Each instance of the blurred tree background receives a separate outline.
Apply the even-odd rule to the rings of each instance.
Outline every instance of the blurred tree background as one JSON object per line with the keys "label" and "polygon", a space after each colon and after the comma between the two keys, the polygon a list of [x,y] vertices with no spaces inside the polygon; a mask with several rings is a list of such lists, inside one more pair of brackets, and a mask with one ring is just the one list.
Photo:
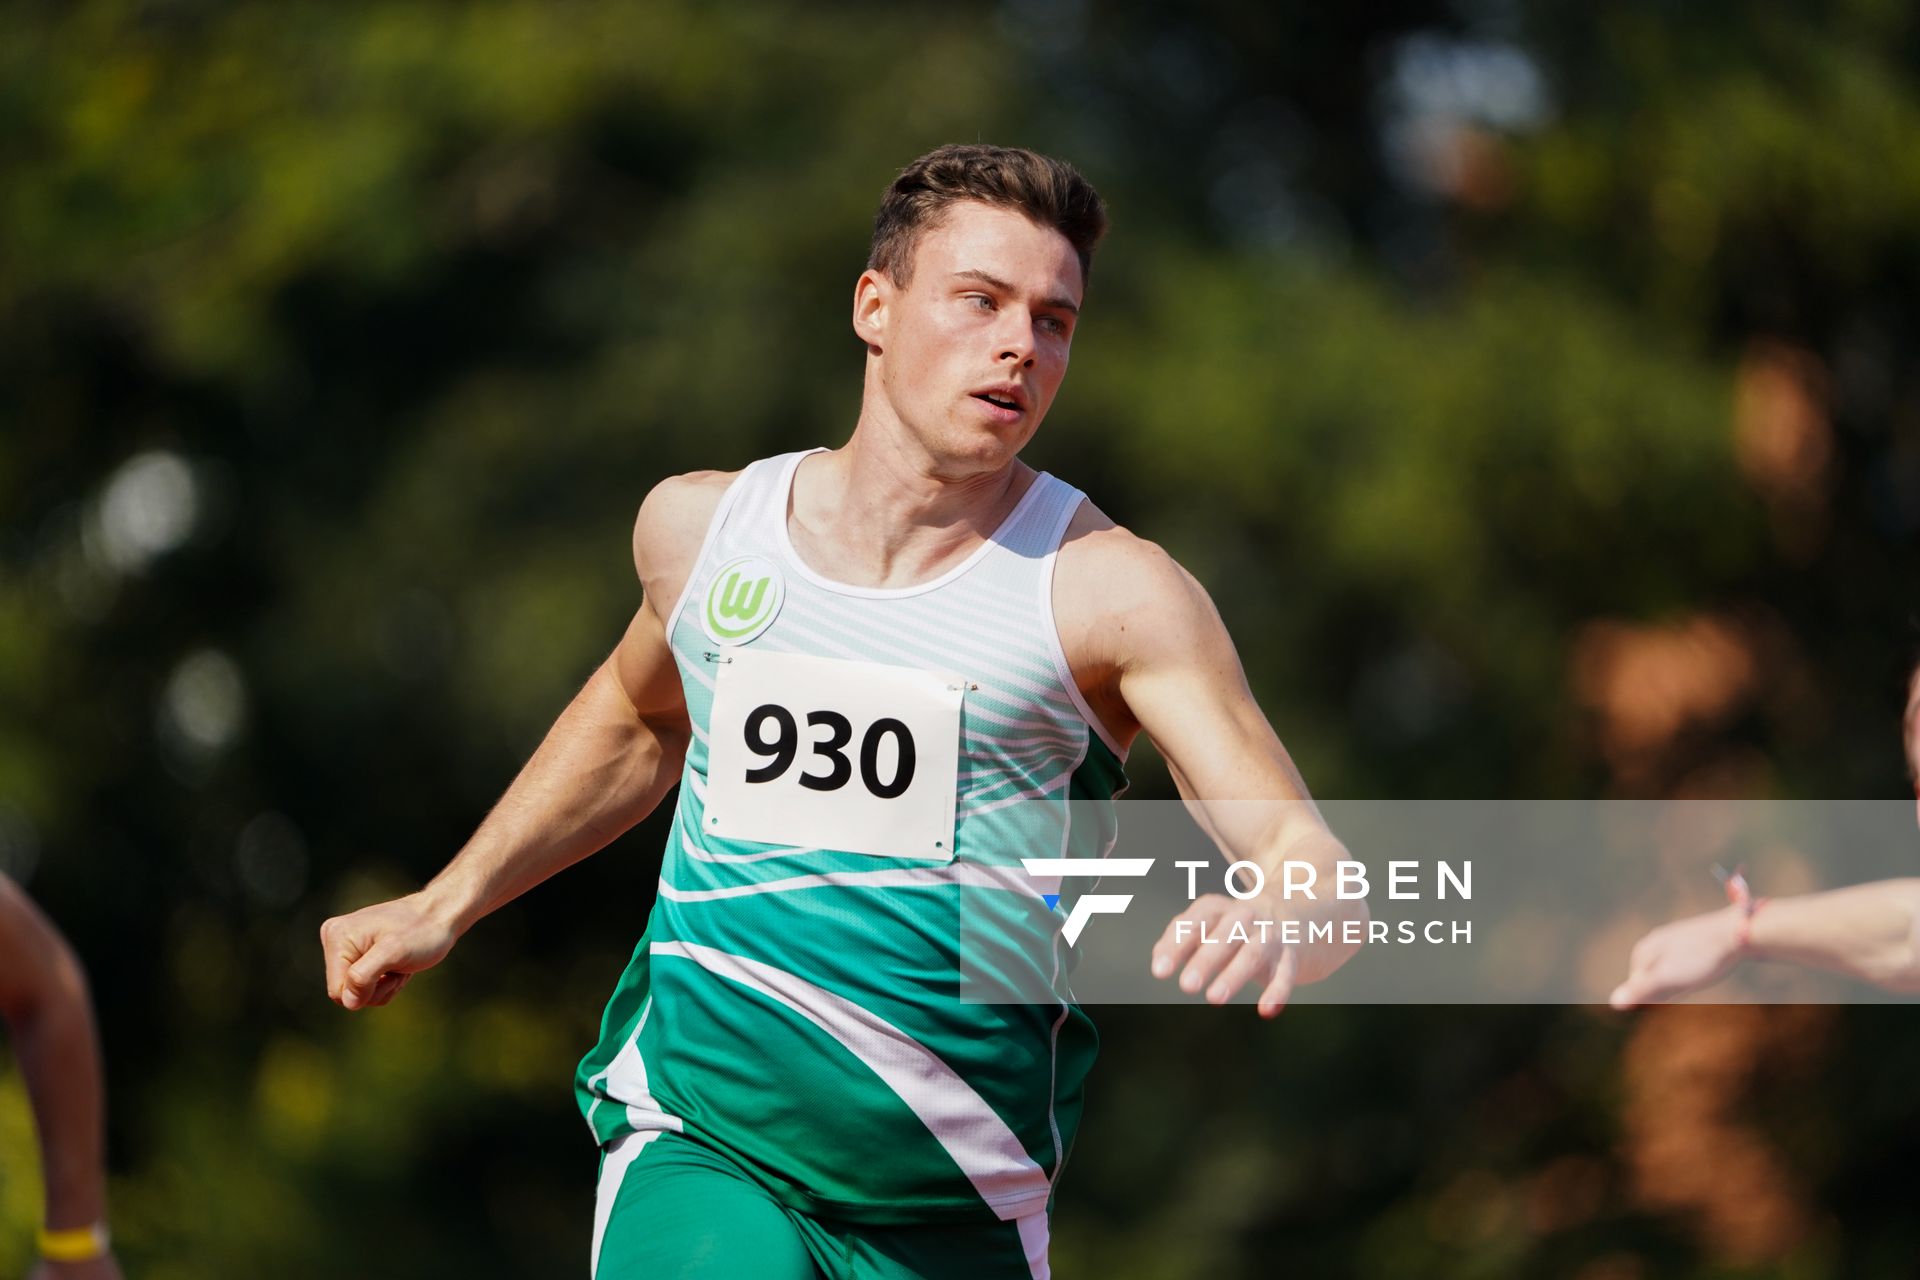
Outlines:
{"label": "blurred tree background", "polygon": [[[858,406],[860,354],[845,315],[877,197],[901,164],[945,140],[1002,140],[1070,157],[1113,208],[1067,388],[1029,455],[1174,552],[1218,593],[1263,704],[1322,796],[1899,796],[1898,710],[1920,579],[1920,17],[1900,3],[1189,5],[1012,0],[996,6],[498,2],[238,5],[92,0],[11,7],[0,81],[0,867],[27,883],[90,960],[110,1062],[115,1228],[133,1276],[550,1276],[584,1268],[595,1160],[567,1081],[652,900],[661,820],[495,916],[390,1009],[349,1018],[325,1001],[316,931],[324,916],[423,881],[453,853],[636,607],[627,533],[639,497],[662,475],[846,438]],[[1204,1009],[1100,1010],[1106,1045],[1055,1229],[1062,1276],[1851,1276],[1912,1274],[1920,1033],[1904,1010],[1725,1007],[1621,1018],[1586,1009],[1299,1009],[1272,1026]],[[24,1268],[38,1196],[22,1091],[0,1068],[0,1274]],[[1135,795],[1172,794],[1144,750]]]}

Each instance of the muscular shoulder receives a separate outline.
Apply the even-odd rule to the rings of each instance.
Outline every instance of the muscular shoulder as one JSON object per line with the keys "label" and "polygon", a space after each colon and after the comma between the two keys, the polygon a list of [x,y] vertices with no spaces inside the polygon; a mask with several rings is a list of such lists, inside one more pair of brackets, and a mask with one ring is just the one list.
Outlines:
{"label": "muscular shoulder", "polygon": [[1070,669],[1087,702],[1116,739],[1128,743],[1140,727],[1120,688],[1125,677],[1168,656],[1189,658],[1217,647],[1224,638],[1216,611],[1201,585],[1162,547],[1118,525],[1089,502],[1083,504],[1070,523],[1059,552],[1053,586],[1055,621]]}
{"label": "muscular shoulder", "polygon": [[633,532],[633,557],[647,599],[659,607],[655,610],[663,616],[683,591],[720,500],[740,472],[698,471],[667,477],[654,486],[640,505]]}
{"label": "muscular shoulder", "polygon": [[1087,501],[1069,524],[1057,561],[1054,597],[1056,616],[1064,641],[1071,630],[1083,644],[1119,664],[1136,655],[1143,646],[1178,638],[1194,626],[1218,622],[1210,601],[1197,580],[1162,547],[1123,528]]}

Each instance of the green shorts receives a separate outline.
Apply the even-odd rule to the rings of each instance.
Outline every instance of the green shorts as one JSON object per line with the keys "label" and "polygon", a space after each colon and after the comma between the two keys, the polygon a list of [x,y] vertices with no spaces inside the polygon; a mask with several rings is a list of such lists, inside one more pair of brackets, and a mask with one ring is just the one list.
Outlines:
{"label": "green shorts", "polygon": [[812,1216],[785,1206],[716,1151],[674,1132],[647,1131],[618,1138],[603,1149],[596,1202],[592,1273],[595,1280],[899,1280],[952,1277],[956,1280],[1047,1280],[1047,1214],[987,1224],[856,1225]]}

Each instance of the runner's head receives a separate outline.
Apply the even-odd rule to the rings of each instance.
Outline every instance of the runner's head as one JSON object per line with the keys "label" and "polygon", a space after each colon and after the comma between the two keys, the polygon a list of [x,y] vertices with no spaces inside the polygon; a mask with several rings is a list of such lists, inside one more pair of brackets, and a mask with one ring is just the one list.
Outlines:
{"label": "runner's head", "polygon": [[998,469],[1019,452],[1043,419],[1066,371],[1071,340],[1094,248],[1106,229],[1105,206],[1096,192],[1070,165],[1030,151],[982,145],[948,145],[913,161],[888,188],[876,218],[869,264],[856,286],[853,325],[869,351],[865,412],[898,422],[942,473],[953,478]]}

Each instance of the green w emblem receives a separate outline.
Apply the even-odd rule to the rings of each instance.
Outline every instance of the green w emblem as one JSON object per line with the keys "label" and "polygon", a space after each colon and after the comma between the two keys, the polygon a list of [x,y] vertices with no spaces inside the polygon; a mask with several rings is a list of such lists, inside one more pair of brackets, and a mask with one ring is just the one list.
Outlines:
{"label": "green w emblem", "polygon": [[739,557],[720,567],[711,578],[706,594],[703,621],[709,636],[722,645],[745,643],[765,630],[779,610],[784,598],[784,583],[775,567],[761,556]]}
{"label": "green w emblem", "polygon": [[758,614],[771,579],[764,577],[744,582],[737,570],[727,575],[724,583],[718,584],[715,612],[718,618],[731,619],[750,624]]}

